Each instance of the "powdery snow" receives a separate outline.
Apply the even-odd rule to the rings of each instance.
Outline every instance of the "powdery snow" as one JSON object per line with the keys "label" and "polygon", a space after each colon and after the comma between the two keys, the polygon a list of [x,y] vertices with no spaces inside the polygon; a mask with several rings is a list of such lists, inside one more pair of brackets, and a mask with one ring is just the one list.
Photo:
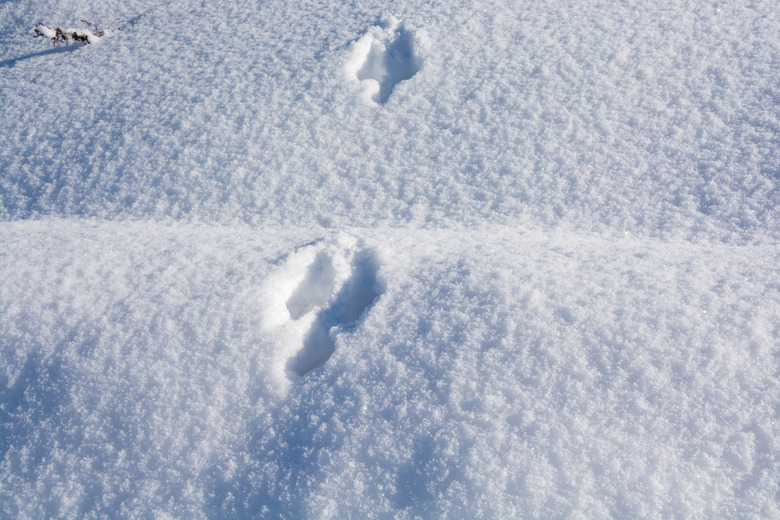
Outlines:
{"label": "powdery snow", "polygon": [[[149,9],[140,4],[121,21],[88,5],[81,16],[105,27],[124,26],[111,45],[56,54],[30,35],[30,24],[20,19],[62,19],[78,9],[75,0],[70,8],[4,4],[3,91],[5,96],[0,161],[3,167],[1,217],[16,219],[52,215],[109,218],[196,219],[209,222],[338,227],[406,224],[443,227],[456,223],[511,223],[527,218],[548,226],[568,221],[586,229],[618,228],[641,234],[697,235],[739,241],[768,233],[776,238],[777,110],[777,17],[775,4],[683,5],[499,4],[471,6],[400,3],[389,16],[383,8],[339,2],[325,5],[213,3],[200,6],[176,3]],[[395,17],[399,37],[418,71],[409,79],[396,83],[384,104],[366,103],[360,80],[345,78],[358,45]],[[389,66],[376,54],[364,73]],[[409,75],[408,63],[391,72],[396,79]],[[379,33],[377,47],[393,44]]]}
{"label": "powdery snow", "polygon": [[[780,517],[780,269],[778,223],[780,16],[774,2],[483,3],[371,2],[288,3],[33,0],[0,3],[0,373],[0,517],[320,518]],[[34,23],[70,27],[82,19],[120,30],[99,46],[56,46],[32,37]]]}

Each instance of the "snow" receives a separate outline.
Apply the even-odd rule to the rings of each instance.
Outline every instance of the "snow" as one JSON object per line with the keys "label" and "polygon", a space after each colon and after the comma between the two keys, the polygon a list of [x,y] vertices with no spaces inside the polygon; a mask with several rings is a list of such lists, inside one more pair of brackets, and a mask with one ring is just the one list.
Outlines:
{"label": "snow", "polygon": [[55,30],[53,30],[47,26],[43,25],[38,25],[40,26],[37,26],[39,32],[45,37],[49,39],[54,40],[57,36],[57,34]]}
{"label": "snow", "polygon": [[386,103],[394,87],[402,81],[412,78],[421,69],[414,49],[422,44],[414,42],[413,38],[394,18],[384,23],[386,27],[378,26],[371,27],[368,32],[353,44],[351,54],[346,64],[345,71],[349,79],[355,78],[365,84],[364,90],[371,101],[382,104]]}
{"label": "snow", "polygon": [[[28,0],[0,3],[0,413],[0,517],[321,518],[780,517],[780,260],[778,214],[780,15],[774,2],[555,3],[377,2],[153,2],[145,0]],[[70,28],[84,19],[117,31],[98,46],[60,46],[32,37],[34,23]]]}

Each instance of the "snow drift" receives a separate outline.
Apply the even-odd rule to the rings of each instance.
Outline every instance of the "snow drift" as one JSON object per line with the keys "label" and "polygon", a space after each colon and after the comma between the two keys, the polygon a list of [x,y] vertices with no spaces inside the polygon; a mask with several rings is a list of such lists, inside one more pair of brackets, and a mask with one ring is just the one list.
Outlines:
{"label": "snow drift", "polygon": [[[0,451],[0,516],[14,518],[263,518],[780,517],[780,328],[778,233],[778,16],[774,2],[666,4],[396,2],[389,13],[383,2],[289,3],[33,0],[0,4]],[[55,48],[31,37],[33,24],[43,19],[67,27],[83,19],[123,30],[99,45]]]}

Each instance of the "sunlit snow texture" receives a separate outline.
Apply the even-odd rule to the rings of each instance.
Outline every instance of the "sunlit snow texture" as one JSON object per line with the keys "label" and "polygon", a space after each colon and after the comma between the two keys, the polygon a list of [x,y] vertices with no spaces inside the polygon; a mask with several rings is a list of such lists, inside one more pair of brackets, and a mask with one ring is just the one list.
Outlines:
{"label": "sunlit snow texture", "polygon": [[[267,1],[27,0],[0,2],[0,518],[780,518],[780,11],[773,1],[567,2]],[[117,31],[87,44],[56,45],[34,35],[34,25],[85,27],[80,19]]]}

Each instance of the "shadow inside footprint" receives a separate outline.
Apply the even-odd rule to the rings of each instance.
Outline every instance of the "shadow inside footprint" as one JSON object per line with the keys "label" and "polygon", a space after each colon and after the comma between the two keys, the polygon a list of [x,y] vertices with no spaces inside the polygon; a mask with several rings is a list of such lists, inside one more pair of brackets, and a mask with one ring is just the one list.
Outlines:
{"label": "shadow inside footprint", "polygon": [[379,92],[372,97],[374,101],[381,104],[386,103],[392,91],[397,84],[414,76],[419,71],[419,64],[414,52],[412,35],[401,26],[394,37],[386,46],[378,40],[373,41],[363,66],[357,72],[357,79],[362,80],[373,79],[379,83]]}
{"label": "shadow inside footprint", "polygon": [[288,361],[287,368],[301,376],[322,365],[335,352],[335,343],[329,331],[335,326],[344,329],[354,324],[372,305],[382,292],[377,280],[378,264],[372,253],[359,253],[355,258],[352,265],[352,274],[338,293],[332,305],[318,313],[300,351]]}
{"label": "shadow inside footprint", "polygon": [[327,301],[333,291],[335,282],[335,270],[330,256],[320,251],[309,268],[303,281],[290,297],[286,303],[291,319],[296,320]]}

